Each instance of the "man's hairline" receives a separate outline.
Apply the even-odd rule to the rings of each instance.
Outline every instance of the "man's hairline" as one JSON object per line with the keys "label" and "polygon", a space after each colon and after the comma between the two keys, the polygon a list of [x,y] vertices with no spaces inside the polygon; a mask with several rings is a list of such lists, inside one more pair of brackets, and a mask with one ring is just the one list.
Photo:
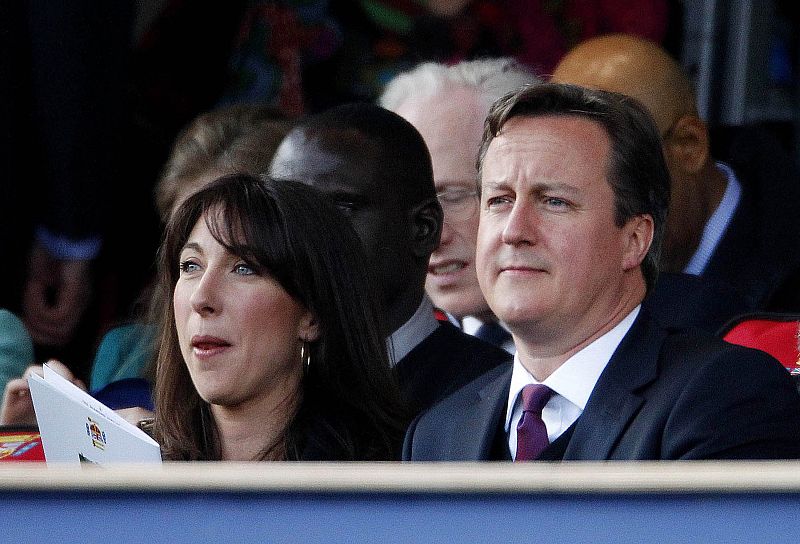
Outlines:
{"label": "man's hairline", "polygon": [[522,112],[506,117],[498,128],[497,133],[493,135],[487,145],[482,157],[480,156],[481,150],[484,146],[484,138],[482,137],[481,144],[478,151],[479,155],[477,159],[477,187],[479,194],[482,190],[483,179],[483,165],[492,143],[503,134],[503,129],[512,119],[525,118],[531,119],[549,117],[572,117],[580,119],[585,119],[599,126],[602,130],[608,142],[608,146],[606,160],[606,181],[613,190],[612,177],[612,157],[614,150],[614,142],[606,126],[594,118],[602,116],[587,111],[579,110],[570,110],[568,111],[559,111],[551,112],[547,111],[537,112]]}

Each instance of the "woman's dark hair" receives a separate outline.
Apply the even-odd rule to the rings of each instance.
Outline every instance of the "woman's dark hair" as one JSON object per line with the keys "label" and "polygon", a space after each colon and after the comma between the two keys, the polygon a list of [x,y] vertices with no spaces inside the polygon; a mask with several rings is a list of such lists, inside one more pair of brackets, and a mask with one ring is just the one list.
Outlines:
{"label": "woman's dark hair", "polygon": [[[215,109],[199,115],[182,130],[175,140],[154,191],[156,207],[163,223],[167,222],[180,195],[202,187],[206,176],[238,173],[257,174],[267,171],[271,160],[281,141],[289,131],[291,124],[272,108],[264,105],[240,104]],[[148,284],[138,298],[133,311],[134,316],[150,325],[159,321],[165,301],[154,295],[152,284]],[[145,334],[136,345],[136,349],[148,354],[146,364],[141,371],[141,376],[151,382],[155,380],[155,360],[156,346],[150,338],[155,334]]]}
{"label": "woman's dark hair", "polygon": [[[169,221],[159,255],[158,295],[169,302],[179,275],[179,255],[198,220],[204,220],[217,241],[260,272],[277,280],[287,293],[313,313],[321,330],[318,340],[310,343],[311,361],[303,380],[298,410],[285,428],[285,455],[286,459],[385,460],[396,458],[407,420],[387,355],[385,337],[376,300],[365,272],[365,260],[358,237],[344,216],[313,189],[299,183],[239,175],[220,178],[185,201]],[[220,456],[216,430],[210,410],[194,388],[178,344],[172,303],[165,303],[162,310],[155,394],[156,415],[155,434],[166,460],[216,460]]]}

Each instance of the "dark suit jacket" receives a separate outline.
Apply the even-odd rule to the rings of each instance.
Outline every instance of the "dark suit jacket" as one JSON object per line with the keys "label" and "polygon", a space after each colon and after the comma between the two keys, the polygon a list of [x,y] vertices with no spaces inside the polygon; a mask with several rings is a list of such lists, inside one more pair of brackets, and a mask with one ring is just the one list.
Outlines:
{"label": "dark suit jacket", "polygon": [[727,323],[736,316],[750,311],[752,303],[737,290],[720,280],[679,273],[660,273],[656,285],[643,301],[643,305],[656,320],[667,328],[682,329],[699,329],[708,333],[715,334]]}
{"label": "dark suit jacket", "polygon": [[800,200],[800,178],[794,165],[782,148],[767,132],[756,127],[729,128],[716,130],[712,137],[715,155],[731,165],[742,186],[742,196],[732,220],[704,272],[703,277],[722,280],[738,290],[747,297],[750,306],[749,310],[800,311]]}
{"label": "dark suit jacket", "polygon": [[[560,458],[567,460],[637,460],[726,458],[735,459],[800,458],[800,398],[784,368],[774,359],[762,352],[728,344],[708,335],[671,332],[662,328],[643,309],[600,377],[582,414],[571,429]],[[493,458],[506,408],[511,372],[510,367],[500,367],[491,371],[448,397],[417,418],[410,426],[405,439],[403,458],[407,460],[434,461],[487,460]],[[550,458],[546,449],[542,458]]]}
{"label": "dark suit jacket", "polygon": [[395,368],[402,393],[415,413],[430,406],[441,398],[491,369],[503,364],[510,366],[511,355],[503,350],[465,333],[448,322],[440,322],[439,327],[396,364]]}

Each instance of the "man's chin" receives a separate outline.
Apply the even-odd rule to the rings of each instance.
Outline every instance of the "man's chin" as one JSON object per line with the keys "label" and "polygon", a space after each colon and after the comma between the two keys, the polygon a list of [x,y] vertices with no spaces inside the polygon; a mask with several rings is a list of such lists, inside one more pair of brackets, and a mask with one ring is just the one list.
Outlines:
{"label": "man's chin", "polygon": [[528,327],[533,323],[537,321],[536,316],[541,314],[543,310],[535,305],[516,304],[512,306],[502,306],[494,308],[494,314],[498,320],[502,321],[512,332],[516,329],[524,329]]}

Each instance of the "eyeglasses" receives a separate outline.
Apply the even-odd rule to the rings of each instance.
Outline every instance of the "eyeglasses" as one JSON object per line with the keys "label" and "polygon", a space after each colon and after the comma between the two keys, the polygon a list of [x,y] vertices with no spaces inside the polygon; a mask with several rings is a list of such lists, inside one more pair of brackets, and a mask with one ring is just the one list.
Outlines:
{"label": "eyeglasses", "polygon": [[677,117],[669,126],[668,128],[663,131],[660,135],[663,143],[667,143],[671,139],[678,124],[687,114],[682,114]]}
{"label": "eyeglasses", "polygon": [[478,208],[478,191],[464,188],[450,188],[437,193],[437,197],[443,209],[445,221],[453,223],[465,222],[473,218]]}

